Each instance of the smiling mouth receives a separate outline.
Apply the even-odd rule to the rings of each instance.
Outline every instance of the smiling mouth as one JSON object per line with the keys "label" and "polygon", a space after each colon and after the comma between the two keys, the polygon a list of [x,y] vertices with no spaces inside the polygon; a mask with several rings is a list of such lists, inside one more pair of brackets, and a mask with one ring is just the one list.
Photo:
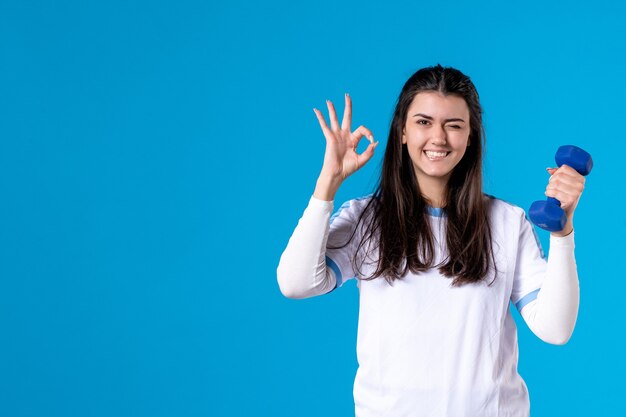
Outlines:
{"label": "smiling mouth", "polygon": [[428,151],[424,151],[424,153],[430,161],[431,160],[439,160],[445,158],[451,152]]}

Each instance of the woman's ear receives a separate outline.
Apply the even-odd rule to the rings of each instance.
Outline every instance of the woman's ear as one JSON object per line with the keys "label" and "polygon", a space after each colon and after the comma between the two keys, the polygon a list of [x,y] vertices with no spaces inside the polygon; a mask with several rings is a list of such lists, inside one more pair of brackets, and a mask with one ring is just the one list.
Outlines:
{"label": "woman's ear", "polygon": [[406,144],[405,129],[406,128],[403,128],[402,135],[402,144]]}

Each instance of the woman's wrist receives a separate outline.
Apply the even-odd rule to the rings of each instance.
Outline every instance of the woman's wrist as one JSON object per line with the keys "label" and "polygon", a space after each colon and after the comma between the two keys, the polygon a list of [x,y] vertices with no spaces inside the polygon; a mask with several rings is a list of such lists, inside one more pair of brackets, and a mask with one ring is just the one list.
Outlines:
{"label": "woman's wrist", "polygon": [[321,200],[328,201],[333,201],[336,193],[340,186],[342,182],[340,179],[336,178],[328,177],[322,174],[317,181],[315,190],[313,196]]}
{"label": "woman's wrist", "polygon": [[564,237],[570,235],[573,231],[573,223],[572,221],[568,221],[562,230],[558,232],[551,232],[551,235],[555,237]]}

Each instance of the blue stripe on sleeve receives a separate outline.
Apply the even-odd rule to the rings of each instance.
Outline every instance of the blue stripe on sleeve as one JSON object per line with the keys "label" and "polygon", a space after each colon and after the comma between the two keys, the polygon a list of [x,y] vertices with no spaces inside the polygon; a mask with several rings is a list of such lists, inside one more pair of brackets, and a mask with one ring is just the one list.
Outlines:
{"label": "blue stripe on sleeve", "polygon": [[515,305],[518,311],[522,311],[520,310],[529,303],[535,300],[540,290],[541,289],[537,289],[522,297]]}
{"label": "blue stripe on sleeve", "polygon": [[342,275],[340,270],[338,266],[332,259],[327,256],[325,257],[327,266],[331,268],[335,274],[336,278],[336,284],[335,288],[340,287],[343,282]]}
{"label": "blue stripe on sleeve", "polygon": [[[540,254],[541,258],[546,259],[547,259],[539,238],[534,227],[531,222],[531,229],[533,233],[536,243],[540,252]],[[525,216],[526,220],[530,222],[530,220],[526,214]]]}

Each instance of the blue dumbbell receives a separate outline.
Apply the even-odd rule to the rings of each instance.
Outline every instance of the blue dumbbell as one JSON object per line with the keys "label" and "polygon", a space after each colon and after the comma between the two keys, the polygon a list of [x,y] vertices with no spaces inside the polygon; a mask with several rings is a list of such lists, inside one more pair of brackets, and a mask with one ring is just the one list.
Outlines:
{"label": "blue dumbbell", "polygon": [[[530,219],[539,227],[551,232],[560,231],[564,228],[567,218],[558,200],[549,196],[546,201],[535,201],[531,206],[529,212]],[[580,174],[584,176],[588,175],[591,171],[593,166],[593,161],[591,155],[582,149],[572,145],[565,145],[560,147],[556,152],[555,159],[557,166],[566,165],[574,169]]]}

